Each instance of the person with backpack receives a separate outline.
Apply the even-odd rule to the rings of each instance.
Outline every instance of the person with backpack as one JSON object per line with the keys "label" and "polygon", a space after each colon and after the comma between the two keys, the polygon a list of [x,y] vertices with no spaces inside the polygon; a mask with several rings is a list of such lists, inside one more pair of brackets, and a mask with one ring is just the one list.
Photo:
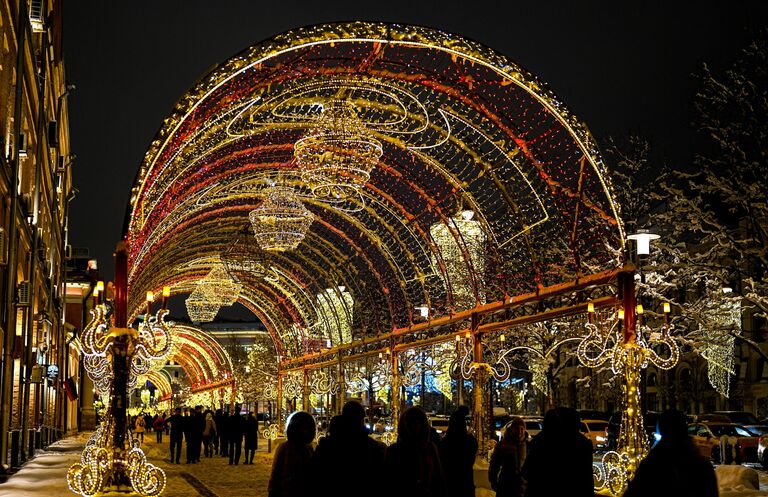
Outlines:
{"label": "person with backpack", "polygon": [[156,439],[157,443],[162,443],[162,437],[165,430],[165,412],[156,417],[153,423],[153,427],[156,433]]}
{"label": "person with backpack", "polygon": [[139,439],[142,444],[144,440],[145,424],[145,418],[141,415],[137,415],[135,422],[135,431],[136,439]]}

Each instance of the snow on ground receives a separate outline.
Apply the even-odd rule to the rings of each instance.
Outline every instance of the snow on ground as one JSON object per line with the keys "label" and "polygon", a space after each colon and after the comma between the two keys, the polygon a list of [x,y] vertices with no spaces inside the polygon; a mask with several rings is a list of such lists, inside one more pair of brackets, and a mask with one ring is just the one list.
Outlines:
{"label": "snow on ground", "polygon": [[[247,495],[251,497],[267,496],[267,486],[273,455],[266,452],[267,444],[260,440],[260,446],[252,465],[243,465],[243,459],[238,466],[228,464],[228,459],[218,456],[211,458],[201,458],[201,462],[196,464],[169,464],[169,439],[165,436],[162,444],[157,444],[153,435],[146,437],[142,448],[148,456],[149,461],[165,470],[168,481],[164,496],[171,497],[218,497]],[[86,433],[60,441],[43,451],[38,451],[37,455],[4,483],[0,485],[0,497],[70,497],[76,495],[67,490],[66,473],[70,465],[79,461],[81,452],[90,433]],[[183,447],[181,461],[185,460],[185,447]],[[126,497],[125,493],[115,495]]]}
{"label": "snow on ground", "polygon": [[45,450],[38,451],[33,459],[28,462],[6,482],[0,485],[0,497],[29,497],[46,496],[55,497],[73,495],[68,489],[66,481],[66,472],[70,465],[79,461],[80,454],[91,433],[84,433],[79,435],[67,438],[54,443]]}

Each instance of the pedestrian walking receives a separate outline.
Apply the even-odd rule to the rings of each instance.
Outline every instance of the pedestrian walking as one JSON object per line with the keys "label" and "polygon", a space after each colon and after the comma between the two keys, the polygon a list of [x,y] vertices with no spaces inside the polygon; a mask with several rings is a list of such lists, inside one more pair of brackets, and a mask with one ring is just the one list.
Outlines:
{"label": "pedestrian walking", "polygon": [[[522,471],[522,475],[526,482],[525,497],[548,497],[554,495],[567,495],[571,497],[594,497],[594,486],[592,468],[592,442],[580,433],[580,420],[578,412],[572,408],[559,407],[546,413],[542,430],[529,444]],[[552,461],[561,460],[567,454],[567,463],[553,465]]]}
{"label": "pedestrian walking", "polygon": [[667,410],[660,415],[658,421],[658,430],[661,438],[645,459],[640,464],[633,479],[624,493],[624,497],[642,497],[651,495],[655,497],[717,497],[718,489],[716,477],[711,462],[701,454],[699,450],[687,433],[687,421],[684,414],[675,410]]}
{"label": "pedestrian walking", "polygon": [[142,444],[144,440],[145,424],[145,418],[141,415],[137,415],[135,422],[135,428],[134,430],[136,439],[139,439]]}
{"label": "pedestrian walking", "polygon": [[223,431],[224,427],[223,418],[221,409],[217,409],[214,414],[213,417],[216,427],[216,435],[212,439],[212,443],[214,450],[215,454],[218,455],[219,451],[221,436],[220,432]]}
{"label": "pedestrian walking", "polygon": [[[312,445],[316,432],[315,421],[311,415],[303,411],[293,413],[288,419],[286,429],[286,441],[280,444],[275,453],[268,489],[268,497],[305,497],[314,493],[312,477],[314,473],[312,466],[313,449]],[[342,486],[348,485],[344,482],[337,482]],[[362,489],[356,489],[359,494]]]}
{"label": "pedestrian walking", "polygon": [[164,432],[166,428],[165,424],[165,413],[161,413],[163,414],[158,415],[153,422],[153,427],[155,431],[156,435],[156,443],[162,443],[163,432]]}
{"label": "pedestrian walking", "polygon": [[199,463],[201,458],[203,437],[203,432],[205,428],[205,417],[202,409],[202,405],[196,405],[193,417],[193,426],[191,443],[193,444],[193,463]]}
{"label": "pedestrian walking", "polygon": [[194,450],[195,436],[195,430],[196,430],[193,410],[189,408],[185,408],[183,421],[184,437],[186,444],[186,464],[191,464],[195,462]]}
{"label": "pedestrian walking", "polygon": [[474,497],[475,493],[474,476],[474,465],[478,449],[478,443],[475,437],[467,432],[466,419],[468,409],[462,406],[451,415],[445,436],[438,448],[441,462],[446,480],[447,497]]}
{"label": "pedestrian walking", "polygon": [[419,407],[410,407],[403,412],[399,420],[397,441],[386,449],[384,465],[384,474],[388,475],[388,495],[397,495],[405,497],[442,497],[446,495],[444,475],[437,449],[430,439],[430,427],[428,419],[424,411]]}
{"label": "pedestrian walking", "polygon": [[527,453],[527,446],[525,424],[522,418],[514,417],[503,433],[503,438],[495,447],[491,456],[488,472],[488,476],[491,487],[496,493],[497,497],[524,497],[525,484],[522,475],[522,469]]}
{"label": "pedestrian walking", "polygon": [[204,451],[204,456],[207,458],[213,457],[213,440],[217,438],[217,427],[212,413],[209,409],[205,414],[205,424],[202,436]]}
{"label": "pedestrian walking", "polygon": [[221,423],[218,423],[219,430],[218,435],[219,439],[220,455],[223,457],[228,457],[229,439],[228,435],[229,429],[229,423],[230,423],[228,410],[225,409],[222,413],[222,419]]}
{"label": "pedestrian walking", "polygon": [[258,447],[258,422],[252,412],[248,412],[244,427],[244,447],[245,451],[244,464],[253,464],[253,460],[255,456],[255,452]]}
{"label": "pedestrian walking", "polygon": [[181,414],[181,408],[177,407],[173,415],[170,416],[166,423],[166,427],[169,429],[170,443],[170,462],[178,464],[180,463],[181,448],[184,434],[184,419]]}
{"label": "pedestrian walking", "polygon": [[[386,446],[370,437],[364,423],[365,411],[360,402],[350,401],[343,406],[341,416],[334,416],[331,420],[326,435],[319,442],[313,458],[313,463],[318,493],[324,495],[334,495],[342,497],[359,495],[359,488],[365,488],[368,495],[375,497],[383,495],[382,485],[369,485],[368,468],[383,466]],[[344,481],[345,485],[339,486],[338,481]]]}
{"label": "pedestrian walking", "polygon": [[227,434],[228,444],[229,464],[238,465],[241,456],[242,446],[242,442],[244,431],[244,420],[240,413],[241,413],[241,406],[236,405],[234,414],[229,416]]}

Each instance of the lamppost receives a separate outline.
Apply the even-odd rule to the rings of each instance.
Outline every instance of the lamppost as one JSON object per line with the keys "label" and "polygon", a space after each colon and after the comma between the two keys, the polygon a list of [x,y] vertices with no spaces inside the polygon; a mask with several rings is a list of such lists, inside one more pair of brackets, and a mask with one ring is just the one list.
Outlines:
{"label": "lamppost", "polygon": [[[644,306],[636,300],[634,275],[636,267],[630,263],[624,272],[619,274],[618,287],[621,306],[614,317],[598,316],[592,303],[588,304],[587,334],[578,346],[577,353],[582,364],[595,368],[610,362],[613,373],[622,376],[622,415],[617,449],[604,455],[601,466],[595,466],[596,490],[606,490],[615,495],[621,495],[648,450],[648,441],[645,433],[641,409],[640,374],[650,363],[661,369],[670,369],[678,363],[679,350],[676,340],[670,335],[672,328],[668,317],[670,310],[669,303],[663,303],[664,323],[658,332],[652,333],[649,326],[644,321]],[[639,231],[627,238],[636,241],[636,254],[639,262],[641,256],[650,254],[650,241],[660,237],[647,231]],[[657,353],[662,349],[667,350],[664,355]]]}

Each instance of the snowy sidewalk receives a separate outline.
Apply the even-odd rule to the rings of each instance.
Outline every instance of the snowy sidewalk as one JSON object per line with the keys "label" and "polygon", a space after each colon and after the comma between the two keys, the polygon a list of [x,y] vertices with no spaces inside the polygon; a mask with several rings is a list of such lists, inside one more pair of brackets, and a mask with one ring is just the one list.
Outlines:
{"label": "snowy sidewalk", "polygon": [[[156,444],[153,434],[147,437],[142,447],[150,462],[162,468],[166,473],[168,482],[163,497],[219,497],[247,495],[251,497],[267,496],[267,485],[272,462],[272,454],[266,453],[266,442],[259,439],[260,446],[252,465],[242,465],[242,458],[238,466],[228,465],[228,459],[218,456],[211,458],[203,458],[199,464],[170,464],[168,459],[169,445],[167,436],[162,444]],[[0,497],[72,497],[76,495],[69,491],[66,482],[66,473],[70,465],[77,462],[90,433],[84,433],[58,441],[45,450],[38,451],[37,455],[4,483],[0,484]],[[182,461],[185,456],[182,450]]]}

